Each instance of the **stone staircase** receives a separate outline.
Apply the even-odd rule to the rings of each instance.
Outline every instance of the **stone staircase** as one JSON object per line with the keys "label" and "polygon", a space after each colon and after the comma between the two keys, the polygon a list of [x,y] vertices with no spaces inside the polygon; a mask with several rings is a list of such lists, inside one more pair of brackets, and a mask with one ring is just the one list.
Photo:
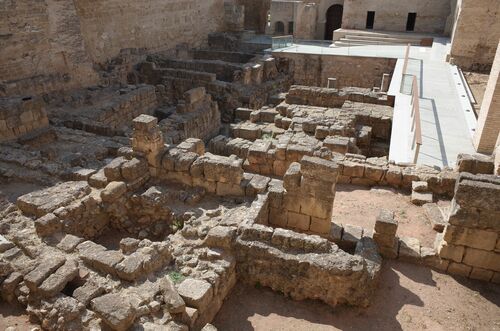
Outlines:
{"label": "stone staircase", "polygon": [[361,30],[345,30],[342,29],[335,31],[334,42],[331,47],[362,46],[371,45],[405,45],[410,44],[413,46],[422,46],[428,44],[432,44],[432,37],[410,33],[388,32],[381,32]]}

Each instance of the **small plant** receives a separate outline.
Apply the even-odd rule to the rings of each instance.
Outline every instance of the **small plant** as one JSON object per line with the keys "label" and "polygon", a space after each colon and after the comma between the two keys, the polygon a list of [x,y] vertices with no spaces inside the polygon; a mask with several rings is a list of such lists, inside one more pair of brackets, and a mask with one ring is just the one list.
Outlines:
{"label": "small plant", "polygon": [[174,218],[174,219],[171,226],[172,231],[175,232],[181,230],[184,226],[184,220],[180,218]]}
{"label": "small plant", "polygon": [[261,283],[258,281],[255,283],[255,288],[257,289],[261,289],[262,287]]}
{"label": "small plant", "polygon": [[263,133],[265,134],[262,134],[261,139],[266,140],[271,140],[272,138],[272,134],[267,133]]}
{"label": "small plant", "polygon": [[182,282],[185,278],[182,274],[176,271],[173,271],[168,274],[168,275],[171,281],[176,284]]}

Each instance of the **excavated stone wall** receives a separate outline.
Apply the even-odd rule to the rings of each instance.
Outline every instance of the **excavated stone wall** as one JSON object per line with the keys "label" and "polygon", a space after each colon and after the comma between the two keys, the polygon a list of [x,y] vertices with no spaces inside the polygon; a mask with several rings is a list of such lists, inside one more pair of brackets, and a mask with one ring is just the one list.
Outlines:
{"label": "excavated stone wall", "polygon": [[0,142],[17,139],[33,132],[48,128],[49,123],[43,100],[39,98],[34,98],[29,97],[25,98],[0,98]]}
{"label": "excavated stone wall", "polygon": [[383,74],[392,74],[396,64],[396,59],[363,57],[355,57],[332,55],[319,55],[283,52],[276,52],[272,55],[277,58],[285,58],[292,61],[291,72],[293,72],[294,83],[297,84],[311,86],[326,87],[328,82],[328,78],[337,78],[336,88],[339,88],[352,86],[368,88],[379,87],[381,86]]}
{"label": "excavated stone wall", "polygon": [[489,175],[473,175],[466,173],[461,173],[458,179],[447,225],[444,231],[439,250],[440,257],[450,262],[447,272],[477,279],[496,282],[500,282],[500,181],[498,177]]}

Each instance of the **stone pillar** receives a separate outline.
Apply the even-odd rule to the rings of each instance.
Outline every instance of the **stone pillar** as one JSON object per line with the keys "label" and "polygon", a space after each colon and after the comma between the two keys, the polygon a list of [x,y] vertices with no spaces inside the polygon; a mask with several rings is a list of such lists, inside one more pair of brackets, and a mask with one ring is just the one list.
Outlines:
{"label": "stone pillar", "polygon": [[499,78],[500,70],[500,45],[497,49],[496,54],[485,93],[479,116],[478,123],[473,141],[475,147],[478,152],[492,154],[495,148],[496,143],[500,130],[500,82]]}
{"label": "stone pillar", "polygon": [[398,226],[398,222],[394,218],[394,213],[391,211],[382,209],[376,219],[373,237],[374,241],[378,244],[380,254],[385,258],[389,258],[393,259],[398,256],[398,239],[396,236]]}
{"label": "stone pillar", "polygon": [[[150,169],[152,172],[160,166],[161,162],[160,158],[165,150],[164,142],[162,133],[159,127],[157,118],[149,115],[142,114],[133,120],[133,125],[132,148],[135,153],[143,154],[148,161]],[[156,174],[152,173],[153,177]]]}

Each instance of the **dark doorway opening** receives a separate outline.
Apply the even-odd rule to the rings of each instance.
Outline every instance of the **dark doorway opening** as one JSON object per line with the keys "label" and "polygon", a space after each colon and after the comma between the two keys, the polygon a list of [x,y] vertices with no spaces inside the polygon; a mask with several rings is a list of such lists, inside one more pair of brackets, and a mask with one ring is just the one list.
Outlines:
{"label": "dark doorway opening", "polygon": [[416,19],[417,14],[415,13],[408,13],[407,23],[406,27],[406,31],[414,31],[415,27]]}
{"label": "dark doorway opening", "polygon": [[369,11],[367,12],[366,29],[373,29],[374,25],[375,13],[375,11]]}
{"label": "dark doorway opening", "polygon": [[288,34],[290,35],[294,33],[294,22],[292,21],[290,22],[288,22]]}
{"label": "dark doorway opening", "polygon": [[336,4],[338,5],[332,5],[327,11],[326,16],[325,37],[324,35],[325,40],[333,40],[333,32],[338,29],[341,28],[342,22],[343,11],[343,7],[344,6]]}
{"label": "dark doorway opening", "polygon": [[283,35],[285,30],[285,27],[283,22],[279,21],[275,23],[275,34],[279,35]]}

